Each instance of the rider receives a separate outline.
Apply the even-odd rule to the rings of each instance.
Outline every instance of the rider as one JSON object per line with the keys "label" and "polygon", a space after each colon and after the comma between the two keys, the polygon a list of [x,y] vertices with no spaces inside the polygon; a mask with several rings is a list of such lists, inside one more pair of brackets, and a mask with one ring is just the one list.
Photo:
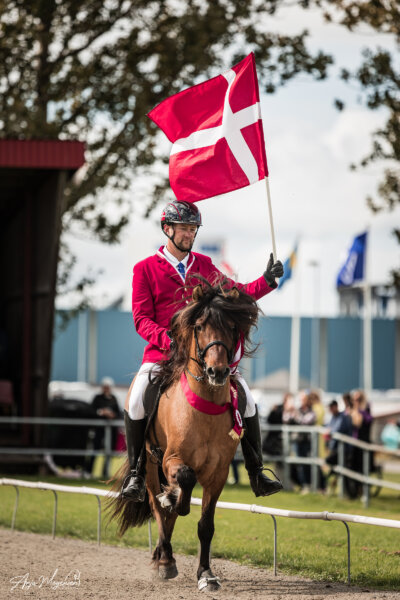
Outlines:
{"label": "rider", "polygon": [[[133,316],[136,330],[148,343],[144,351],[143,362],[137,374],[129,395],[129,409],[124,412],[128,457],[131,470],[122,487],[122,495],[135,501],[143,501],[145,496],[145,486],[144,475],[138,461],[144,442],[146,420],[143,402],[144,395],[149,379],[150,368],[157,369],[157,363],[166,358],[171,342],[168,332],[171,317],[177,310],[191,301],[191,287],[186,287],[190,274],[199,274],[209,281],[215,281],[216,277],[223,275],[213,264],[209,257],[191,251],[198,229],[202,225],[201,214],[195,204],[181,201],[174,201],[167,204],[161,215],[161,227],[168,240],[166,245],[160,247],[156,254],[136,264],[133,270],[132,297]],[[247,404],[245,414],[245,438],[247,442],[242,444],[245,465],[248,472],[252,489],[256,496],[266,496],[282,490],[280,482],[269,479],[262,473],[263,467],[260,430],[257,408],[246,382],[236,368],[242,354],[238,351],[231,366],[231,372],[242,385],[246,393]],[[267,267],[263,275],[251,283],[244,285],[230,282],[258,300],[278,286],[274,278],[283,276],[283,267],[280,261],[274,262],[272,252]]]}

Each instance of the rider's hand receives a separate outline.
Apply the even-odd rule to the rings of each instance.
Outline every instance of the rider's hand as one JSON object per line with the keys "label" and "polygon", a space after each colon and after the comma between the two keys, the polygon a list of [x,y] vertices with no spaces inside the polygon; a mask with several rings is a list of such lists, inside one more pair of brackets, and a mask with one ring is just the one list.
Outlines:
{"label": "rider's hand", "polygon": [[275,282],[275,278],[279,278],[283,276],[284,272],[283,266],[280,260],[274,261],[273,257],[273,253],[271,253],[267,266],[266,270],[263,275],[268,285],[273,288],[277,287],[277,283]]}

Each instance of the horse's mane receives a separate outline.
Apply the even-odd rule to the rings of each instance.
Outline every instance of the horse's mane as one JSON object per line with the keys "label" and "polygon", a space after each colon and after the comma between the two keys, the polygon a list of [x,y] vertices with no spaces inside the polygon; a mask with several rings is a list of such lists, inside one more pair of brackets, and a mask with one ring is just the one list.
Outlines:
{"label": "horse's mane", "polygon": [[232,283],[227,278],[222,278],[213,285],[200,275],[196,275],[196,280],[201,283],[192,287],[192,300],[187,306],[175,313],[171,320],[171,334],[174,344],[168,358],[160,363],[160,369],[154,376],[161,384],[164,390],[179,378],[189,361],[189,351],[194,325],[199,319],[203,323],[207,322],[217,330],[232,336],[232,324],[234,325],[235,337],[234,344],[236,344],[240,334],[243,336],[244,356],[251,356],[258,347],[251,344],[250,335],[252,328],[256,326],[260,310],[254,298],[236,287],[232,287]]}

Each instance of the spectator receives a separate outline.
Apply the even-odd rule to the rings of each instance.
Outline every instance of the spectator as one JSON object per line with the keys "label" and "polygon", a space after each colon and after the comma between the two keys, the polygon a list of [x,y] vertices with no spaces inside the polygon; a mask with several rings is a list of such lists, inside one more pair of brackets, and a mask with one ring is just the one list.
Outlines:
{"label": "spectator", "polygon": [[[277,456],[282,455],[283,450],[282,445],[282,431],[269,431],[263,441],[263,452],[268,455]],[[293,406],[294,410],[293,395],[290,393],[286,393],[281,404],[274,406],[267,418],[267,423],[271,425],[283,425],[283,413],[287,411],[287,407]]]}
{"label": "spectator", "polygon": [[[319,392],[316,390],[312,390],[309,394],[309,398],[314,412],[316,416],[316,420],[315,424],[322,427],[325,422],[325,410],[321,400]],[[319,465],[317,468],[317,487],[320,492],[325,493],[326,488],[326,484],[325,477]],[[320,433],[318,436],[318,457],[324,460],[325,456],[325,442],[323,437]]]}
{"label": "spectator", "polygon": [[[306,426],[315,425],[316,421],[316,415],[312,408],[312,403],[310,395],[307,391],[302,391],[300,395],[300,407],[296,417],[296,424]],[[301,432],[296,435],[296,453],[298,457],[310,457],[311,443],[310,434],[306,432]],[[297,470],[299,483],[301,487],[301,493],[304,494],[308,493],[310,489],[311,475],[310,464],[299,464]]]}
{"label": "spectator", "polygon": [[385,425],[382,431],[381,435],[381,439],[386,448],[393,449],[398,449],[400,446],[400,428],[397,423],[395,419],[389,419]]}
{"label": "spectator", "polygon": [[[363,442],[370,443],[370,434],[373,418],[363,390],[357,390],[352,394],[353,404],[353,409],[351,414],[353,425],[353,436]],[[359,473],[363,473],[363,449],[354,446],[353,453],[352,469]],[[368,453],[370,457],[369,470],[372,473],[375,469],[373,460],[374,456],[372,452]],[[362,483],[358,481],[355,485],[356,489],[356,494],[359,495],[362,493]]]}
{"label": "spectator", "polygon": [[[104,377],[101,382],[101,393],[96,395],[92,401],[92,408],[98,418],[105,419],[115,419],[122,418],[122,413],[119,407],[117,400],[112,391],[113,380],[108,377]],[[98,450],[104,448],[104,444],[105,428],[100,426],[94,428],[93,449]],[[95,456],[90,456],[87,465],[87,471],[92,474]],[[115,448],[118,432],[116,428],[112,428],[112,449]],[[103,469],[103,477],[108,478],[109,462],[105,458]]]}
{"label": "spectator", "polygon": [[[352,436],[352,424],[351,417],[344,411],[339,413],[338,403],[336,400],[332,400],[329,405],[329,409],[331,414],[331,418],[328,425],[329,433],[329,437],[327,445],[328,447],[328,455],[325,462],[330,465],[331,469],[328,478],[333,472],[332,467],[338,464],[338,441],[331,436],[335,433],[340,433],[345,435]],[[351,449],[349,445],[345,445],[345,465],[349,465],[351,462]]]}

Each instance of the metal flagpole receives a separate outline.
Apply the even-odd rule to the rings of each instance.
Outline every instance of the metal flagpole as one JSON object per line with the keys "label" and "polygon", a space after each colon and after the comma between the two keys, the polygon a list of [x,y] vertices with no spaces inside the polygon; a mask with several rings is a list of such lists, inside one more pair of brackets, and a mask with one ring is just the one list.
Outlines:
{"label": "metal flagpole", "polygon": [[301,333],[300,329],[301,325],[300,315],[301,285],[301,279],[299,275],[299,249],[300,243],[298,240],[297,245],[297,253],[295,271],[293,279],[296,288],[296,292],[294,295],[294,304],[291,325],[290,358],[289,385],[289,391],[295,395],[299,389],[299,371],[300,349],[300,341]]}
{"label": "metal flagpole", "polygon": [[274,261],[278,260],[277,259],[276,245],[275,238],[273,221],[272,208],[271,197],[268,177],[265,177],[267,196],[268,203],[269,217],[270,222],[271,236],[273,255]]}
{"label": "metal flagpole", "polygon": [[370,232],[368,227],[367,234],[365,252],[365,261],[364,268],[365,272],[364,283],[364,304],[363,327],[363,383],[364,391],[368,394],[372,388],[372,324],[371,315],[372,311],[371,300],[371,287],[369,279],[369,254]]}

